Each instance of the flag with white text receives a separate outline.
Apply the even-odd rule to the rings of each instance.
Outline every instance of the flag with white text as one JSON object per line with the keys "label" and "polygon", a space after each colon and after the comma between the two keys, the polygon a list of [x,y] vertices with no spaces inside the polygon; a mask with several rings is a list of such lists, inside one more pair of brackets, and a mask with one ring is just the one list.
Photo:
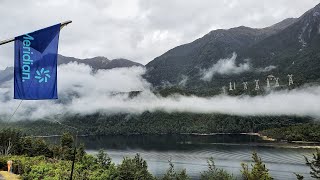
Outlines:
{"label": "flag with white text", "polygon": [[14,98],[17,99],[33,100],[48,99],[58,99],[57,90],[57,60],[59,37],[60,29],[61,25],[58,24],[53,26],[30,33],[20,36],[15,38],[14,69]]}

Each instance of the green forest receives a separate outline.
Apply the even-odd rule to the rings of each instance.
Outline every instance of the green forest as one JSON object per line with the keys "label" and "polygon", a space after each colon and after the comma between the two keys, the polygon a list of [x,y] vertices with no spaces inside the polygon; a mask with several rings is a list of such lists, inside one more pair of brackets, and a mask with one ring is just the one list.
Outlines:
{"label": "green forest", "polygon": [[[0,128],[16,128],[28,135],[60,135],[66,131],[70,131],[70,126],[75,127],[80,135],[119,135],[142,134],[171,134],[194,133],[243,133],[258,132],[273,138],[294,141],[320,141],[320,132],[319,123],[313,119],[308,117],[288,116],[239,116],[219,114],[174,113],[158,112],[145,112],[141,114],[126,114],[106,115],[102,113],[98,113],[90,115],[72,115],[61,117],[52,117],[47,119],[37,120],[29,120],[9,122],[5,121],[0,121]],[[61,126],[60,122],[68,126]]]}
{"label": "green forest", "polygon": [[263,136],[264,135],[275,138],[276,139],[281,139],[291,141],[306,141],[319,142],[320,140],[320,124],[318,123],[309,123],[307,124],[295,125],[286,127],[276,128],[264,130],[260,132]]}

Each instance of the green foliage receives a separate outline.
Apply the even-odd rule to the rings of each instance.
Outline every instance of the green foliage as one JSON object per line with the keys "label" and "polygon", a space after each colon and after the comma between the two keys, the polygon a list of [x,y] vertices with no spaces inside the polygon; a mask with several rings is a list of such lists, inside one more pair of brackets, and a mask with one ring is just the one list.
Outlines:
{"label": "green foliage", "polygon": [[111,158],[110,160],[110,164],[107,166],[101,166],[103,165],[96,163],[100,161],[96,157],[89,155],[84,155],[80,162],[77,162],[75,168],[75,177],[82,180],[88,179],[99,180],[110,180],[117,179],[119,175],[118,171],[114,163],[111,163]]}
{"label": "green foliage", "polygon": [[40,138],[36,138],[33,142],[34,155],[32,156],[38,156],[43,155],[47,157],[51,157],[53,156],[53,152],[49,149],[49,147],[45,141],[45,140]]}
{"label": "green foliage", "polygon": [[5,161],[9,160],[9,159],[13,161],[13,167],[14,173],[19,174],[26,180],[43,179],[62,179],[69,176],[67,173],[71,164],[69,162],[63,161],[58,161],[42,156],[35,157],[17,156],[2,156],[1,158],[0,156],[0,161]]}
{"label": "green foliage", "polygon": [[72,163],[63,161],[59,161],[56,163],[52,163],[48,160],[42,160],[36,164],[30,165],[31,166],[27,169],[30,171],[27,171],[23,174],[22,175],[24,179],[33,180],[48,179],[54,179],[58,180],[63,179],[68,179],[69,175],[70,177],[70,173],[69,171]]}
{"label": "green foliage", "polygon": [[62,147],[72,148],[73,147],[73,143],[74,141],[72,135],[69,133],[63,133],[63,134],[60,140],[61,146]]}
{"label": "green foliage", "polygon": [[[0,156],[0,169],[6,170],[7,162],[9,159],[13,161],[13,172],[21,175],[22,178],[26,180],[58,180],[69,179],[71,171],[71,161],[73,154],[73,137],[67,133],[61,137],[59,145],[53,145],[49,146],[43,139],[37,138],[17,136],[16,140],[18,143],[14,142],[21,148],[19,151],[12,151],[17,154],[14,156]],[[106,153],[101,150],[96,157],[86,154],[84,150],[84,146],[82,143],[77,149],[74,177],[75,180],[103,180],[126,179],[133,177],[136,179],[143,180],[154,179],[147,169],[147,163],[138,155],[132,159],[128,158],[118,167],[112,162],[110,157]],[[0,134],[6,135],[4,139],[13,138],[8,135],[12,135],[14,137],[21,132],[12,131],[8,131],[0,132]],[[24,153],[24,157],[20,155]],[[129,174],[125,174],[128,170]]]}
{"label": "green foliage", "polygon": [[208,170],[201,173],[201,180],[231,180],[235,179],[234,177],[224,170],[222,169],[220,169],[215,166],[213,158],[211,158],[213,157],[209,158],[207,162],[208,164]]}
{"label": "green foliage", "polygon": [[23,136],[21,132],[17,130],[8,128],[9,129],[4,129],[1,131],[0,132],[0,155],[17,154],[21,149],[20,145],[22,136]]}
{"label": "green foliage", "polygon": [[15,153],[18,154],[23,154],[29,156],[29,157],[40,156],[42,155],[47,157],[51,157],[53,156],[53,152],[49,147],[47,143],[42,139],[40,138],[25,137],[20,140],[20,147],[21,145],[20,153]]}
{"label": "green foliage", "polygon": [[173,163],[170,160],[169,162],[169,166],[170,166],[166,173],[162,178],[162,180],[188,180],[191,178],[186,174],[186,170],[184,169],[180,172],[178,173],[175,171]]}
{"label": "green foliage", "polygon": [[[291,116],[239,116],[220,114],[207,114],[185,113],[169,113],[158,111],[154,112],[145,112],[141,114],[119,114],[107,116],[102,114],[82,115],[75,115],[65,118],[63,122],[64,124],[74,126],[78,129],[80,134],[99,135],[112,135],[147,134],[169,134],[192,133],[229,133],[258,132],[266,129],[284,127],[297,124],[310,122],[310,118]],[[63,128],[55,128],[50,121],[36,121],[30,122],[26,121],[16,122],[8,124],[2,124],[0,120],[0,127],[4,126],[22,128],[22,131],[27,134],[45,135],[52,134],[62,134],[67,130]],[[36,128],[41,125],[43,128]]]}
{"label": "green foliage", "polygon": [[305,158],[307,166],[309,166],[311,170],[310,172],[311,176],[312,177],[318,179],[320,179],[320,150],[318,149],[315,150],[317,151],[313,154],[313,158],[314,159],[310,160],[306,157]]}
{"label": "green foliage", "polygon": [[21,146],[24,148],[21,151],[21,153],[26,155],[28,156],[32,156],[34,152],[33,146],[34,147],[32,138],[30,137],[26,137],[22,139]]}
{"label": "green foliage", "polygon": [[243,163],[241,164],[242,168],[242,175],[244,180],[271,180],[273,179],[270,175],[267,168],[266,168],[264,163],[263,163],[261,159],[257,154],[256,152],[253,152],[252,157],[254,163],[255,164],[250,166],[252,166],[252,170],[250,172],[248,165],[248,164]]}
{"label": "green foliage", "polygon": [[96,159],[97,157],[97,165],[98,163],[101,167],[105,167],[108,168],[111,164],[111,158],[107,155],[109,154],[107,154],[102,150],[104,149],[100,149],[98,153]]}
{"label": "green foliage", "polygon": [[261,131],[261,134],[277,139],[282,139],[290,141],[312,141],[316,142],[320,141],[320,124],[318,123],[310,123],[306,124],[302,124],[293,126],[277,128]]}
{"label": "green foliage", "polygon": [[81,161],[83,157],[84,157],[86,153],[85,152],[85,148],[84,144],[80,144],[77,148],[76,160],[79,161]]}
{"label": "green foliage", "polygon": [[137,154],[134,158],[130,158],[126,157],[123,159],[122,164],[120,164],[118,168],[119,172],[119,179],[122,180],[149,180],[156,179],[148,172],[147,167],[148,167],[146,161],[145,161],[141,158],[139,154]]}
{"label": "green foliage", "polygon": [[60,158],[66,160],[71,160],[73,159],[74,151],[73,144],[74,140],[71,134],[69,133],[64,133],[61,138],[60,141],[61,144],[59,145],[61,146],[60,151]]}

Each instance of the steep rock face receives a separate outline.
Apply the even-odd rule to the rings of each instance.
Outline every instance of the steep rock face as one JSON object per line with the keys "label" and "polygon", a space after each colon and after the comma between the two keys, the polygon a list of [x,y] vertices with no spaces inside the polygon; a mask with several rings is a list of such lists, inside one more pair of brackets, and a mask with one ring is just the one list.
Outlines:
{"label": "steep rock face", "polygon": [[191,43],[179,46],[170,50],[164,54],[156,58],[146,65],[148,71],[146,77],[152,84],[159,85],[166,83],[176,84],[180,82],[185,75],[192,78],[188,80],[194,81],[194,84],[198,84],[195,79],[199,79],[199,70],[208,68],[218,61],[219,59],[229,57],[234,52],[240,51],[241,49],[245,49],[270,36],[282,30],[297,21],[293,18],[291,18],[266,28],[260,29],[256,29],[242,26],[225,30],[221,29],[213,31]]}
{"label": "steep rock face", "polygon": [[293,74],[298,78],[301,83],[305,83],[319,81],[320,77],[320,4],[308,11],[304,14],[292,24],[283,30],[266,38],[263,40],[243,50],[239,54],[239,59],[247,58],[251,59],[252,65],[256,67],[263,67],[271,65],[278,66],[272,73],[277,74],[283,78],[288,74]]}

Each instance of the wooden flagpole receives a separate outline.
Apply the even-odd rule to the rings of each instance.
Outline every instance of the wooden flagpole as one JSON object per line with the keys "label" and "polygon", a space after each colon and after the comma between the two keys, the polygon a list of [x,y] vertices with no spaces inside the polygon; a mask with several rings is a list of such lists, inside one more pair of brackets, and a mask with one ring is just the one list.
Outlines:
{"label": "wooden flagpole", "polygon": [[[15,38],[11,38],[6,40],[0,41],[0,45],[3,45],[14,41]],[[61,29],[67,25],[73,22],[70,20],[68,21],[64,21],[66,22],[61,23]]]}

